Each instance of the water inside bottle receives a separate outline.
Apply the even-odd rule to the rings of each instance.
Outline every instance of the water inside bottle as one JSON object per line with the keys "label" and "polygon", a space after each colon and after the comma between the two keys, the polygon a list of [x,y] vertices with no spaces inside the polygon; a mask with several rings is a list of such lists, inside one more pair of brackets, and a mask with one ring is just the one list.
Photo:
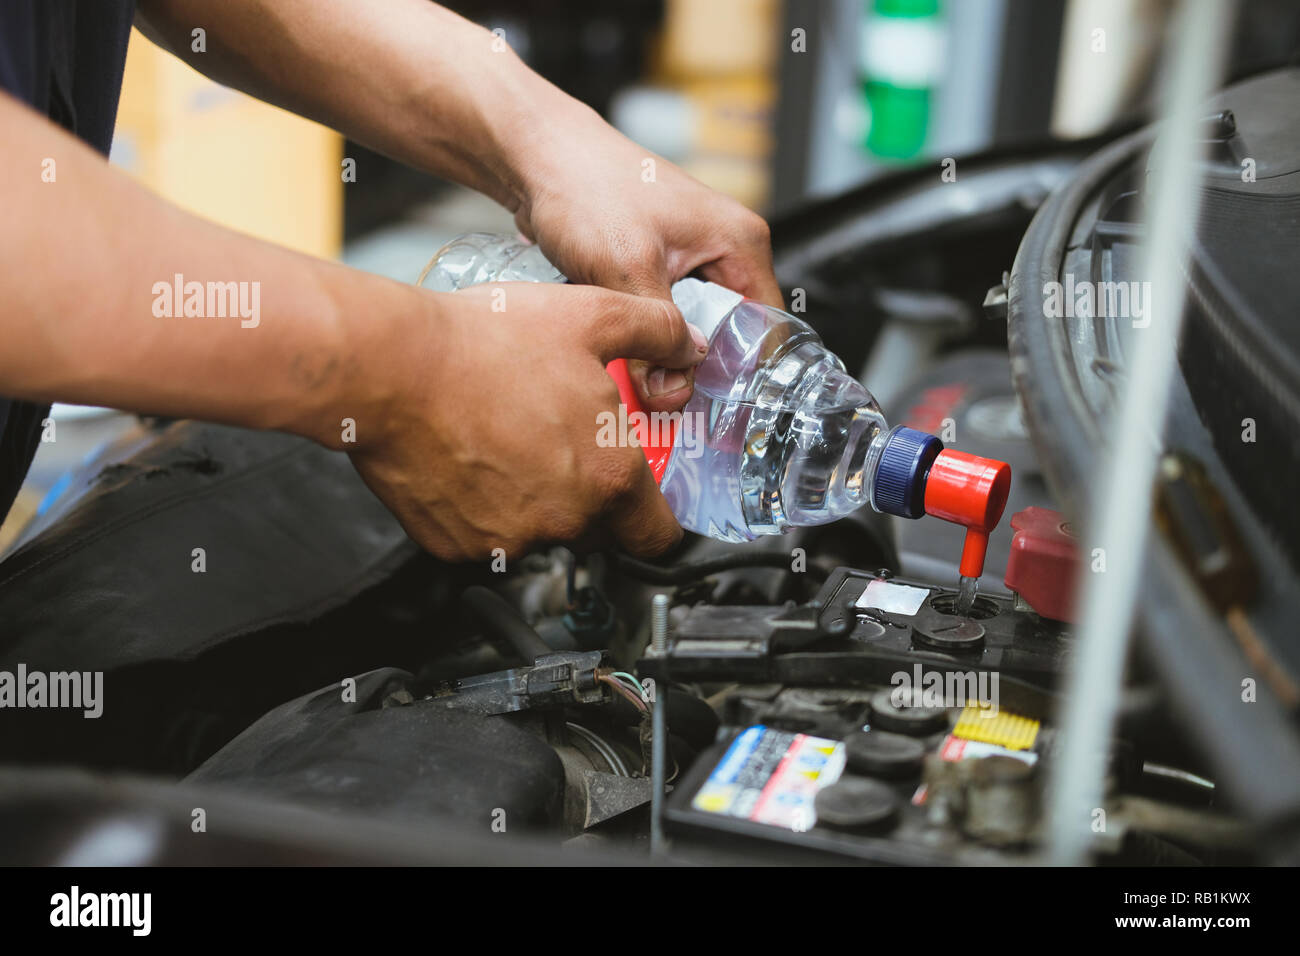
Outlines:
{"label": "water inside bottle", "polygon": [[684,412],[684,426],[697,429],[695,447],[679,439],[660,487],[680,522],[690,530],[724,540],[743,541],[795,527],[822,524],[845,516],[868,502],[874,465],[886,423],[875,401],[803,322],[746,301],[736,308],[711,339],[709,355],[696,372],[695,391]]}

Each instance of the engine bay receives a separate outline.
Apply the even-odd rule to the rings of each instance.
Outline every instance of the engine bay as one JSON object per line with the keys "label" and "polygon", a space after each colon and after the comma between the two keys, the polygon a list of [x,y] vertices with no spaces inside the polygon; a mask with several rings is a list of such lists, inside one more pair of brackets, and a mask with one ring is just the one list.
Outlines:
{"label": "engine bay", "polygon": [[[1061,720],[1078,645],[1079,578],[1099,557],[1079,539],[1089,460],[1105,432],[1127,345],[1115,322],[1091,314],[1046,324],[1033,296],[1066,268],[1102,281],[1130,281],[1151,131],[1117,140],[971,158],[957,183],[906,170],[773,223],[776,272],[831,348],[870,381],[890,420],[940,435],[963,451],[1009,463],[1015,479],[970,613],[957,613],[961,527],[861,511],[833,523],[739,545],[694,536],[653,564],[610,551],[547,550],[479,567],[444,565],[418,550],[340,457],[297,439],[197,423],[149,420],[88,463],[71,491],[27,530],[0,575],[0,643],[5,667],[100,673],[114,705],[100,718],[13,712],[15,732],[1,742],[0,817],[17,860],[66,861],[109,824],[159,828],[144,861],[178,860],[194,805],[228,805],[228,824],[204,849],[214,861],[542,861],[553,851],[606,862],[864,862],[905,866],[1045,863],[1054,825],[1079,827],[1095,865],[1295,863],[1300,802],[1300,741],[1296,739],[1295,510],[1290,477],[1296,442],[1266,444],[1246,467],[1208,437],[1217,418],[1237,419],[1240,369],[1264,368],[1249,387],[1272,398],[1265,421],[1273,429],[1297,426],[1291,338],[1269,331],[1279,300],[1272,288],[1244,304],[1215,282],[1239,275],[1259,250],[1209,243],[1199,264],[1201,324],[1218,344],[1211,356],[1189,342],[1161,452],[1158,535],[1141,575],[1139,607],[1097,805],[1072,822],[1051,817],[1048,792],[1069,742]],[[1290,68],[1221,93],[1216,136],[1230,170],[1242,150],[1270,156],[1271,199],[1244,199],[1226,178],[1212,212],[1235,224],[1245,205],[1271,202],[1268,223],[1293,219],[1300,154],[1293,110],[1300,74]],[[177,570],[172,556],[202,545],[214,570],[203,576]],[[285,807],[316,814],[300,826],[265,827]],[[243,555],[239,579],[222,570],[233,551]]]}

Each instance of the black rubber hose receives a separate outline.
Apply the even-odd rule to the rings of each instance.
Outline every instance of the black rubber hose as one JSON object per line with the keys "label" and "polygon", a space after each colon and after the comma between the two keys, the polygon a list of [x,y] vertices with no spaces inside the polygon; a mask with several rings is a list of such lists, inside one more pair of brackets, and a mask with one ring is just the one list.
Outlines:
{"label": "black rubber hose", "polygon": [[[610,552],[614,566],[623,573],[654,585],[675,585],[695,581],[712,574],[745,568],[769,568],[791,571],[791,555],[783,551],[749,550],[718,556],[691,562],[683,562],[669,566],[654,565],[617,552]],[[821,571],[825,570],[810,562],[809,567]]]}
{"label": "black rubber hose", "polygon": [[475,585],[466,589],[462,595],[462,599],[478,622],[492,634],[504,638],[519,655],[531,665],[537,657],[552,653],[552,649],[542,639],[533,627],[526,622],[509,602],[495,592],[481,585]]}
{"label": "black rubber hose", "polygon": [[665,697],[666,715],[672,732],[688,742],[697,751],[702,751],[714,742],[719,728],[719,718],[710,706],[700,698],[675,688],[669,688]]}
{"label": "black rubber hose", "polygon": [[[667,721],[673,735],[678,736],[698,752],[704,750],[715,741],[720,722],[718,716],[704,700],[685,691],[670,687],[666,692],[665,701]],[[638,725],[643,718],[643,713],[620,695],[614,694],[611,706],[613,720],[623,727]]]}

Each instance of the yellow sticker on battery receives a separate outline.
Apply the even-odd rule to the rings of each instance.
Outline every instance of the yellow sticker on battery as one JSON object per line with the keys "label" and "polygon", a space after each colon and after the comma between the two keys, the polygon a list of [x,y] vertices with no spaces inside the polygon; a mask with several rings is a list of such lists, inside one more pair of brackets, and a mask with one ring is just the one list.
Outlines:
{"label": "yellow sticker on battery", "polygon": [[1040,728],[1039,721],[1002,710],[994,711],[989,705],[981,703],[968,703],[963,710],[952,732],[953,736],[966,740],[994,744],[1010,750],[1031,750]]}

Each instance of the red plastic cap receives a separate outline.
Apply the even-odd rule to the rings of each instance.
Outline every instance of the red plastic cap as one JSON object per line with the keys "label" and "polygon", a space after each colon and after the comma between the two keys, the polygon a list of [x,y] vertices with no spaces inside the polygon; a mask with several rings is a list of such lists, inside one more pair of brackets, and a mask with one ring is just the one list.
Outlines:
{"label": "red plastic cap", "polygon": [[1031,506],[1011,516],[1011,527],[1015,529],[1004,584],[1018,594],[1042,617],[1060,621],[1071,621],[1073,617],[1074,591],[1079,562],[1077,542],[1064,516],[1054,510]]}
{"label": "red plastic cap", "polygon": [[662,482],[675,440],[675,420],[670,419],[668,428],[649,428],[649,414],[645,412],[631,380],[626,359],[615,359],[606,366],[606,371],[616,383],[622,403],[627,411],[629,432],[634,434],[649,464],[656,483]]}
{"label": "red plastic cap", "polygon": [[961,576],[978,578],[983,572],[989,535],[998,523],[1004,510],[1009,492],[1011,477],[1010,465],[1002,462],[951,449],[940,452],[927,475],[924,502],[925,513],[967,527],[960,566]]}

